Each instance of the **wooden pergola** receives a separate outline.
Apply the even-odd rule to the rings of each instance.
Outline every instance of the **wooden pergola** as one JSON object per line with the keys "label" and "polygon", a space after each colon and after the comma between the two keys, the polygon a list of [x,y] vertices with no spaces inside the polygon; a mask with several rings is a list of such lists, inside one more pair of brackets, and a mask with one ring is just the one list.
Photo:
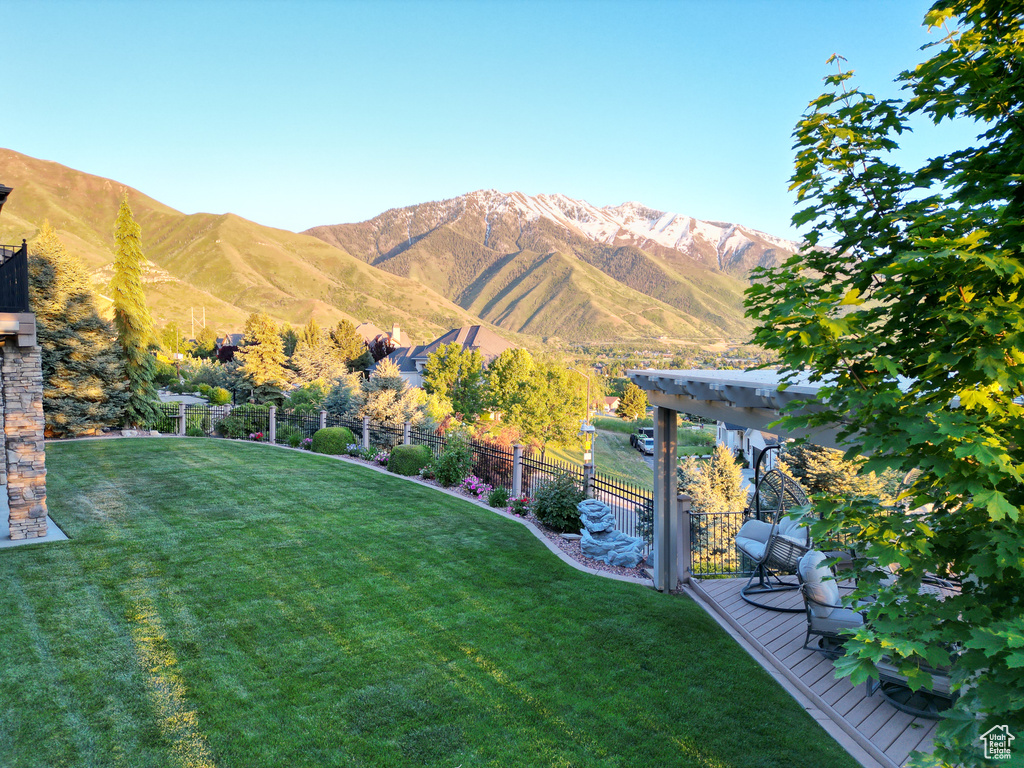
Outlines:
{"label": "wooden pergola", "polygon": [[818,394],[822,384],[799,380],[780,391],[781,377],[778,371],[766,370],[747,371],[733,370],[631,370],[626,373],[634,383],[647,392],[648,400],[654,407],[655,443],[654,466],[654,539],[652,548],[655,586],[660,590],[674,589],[680,572],[680,560],[687,554],[679,550],[687,540],[682,529],[682,517],[678,512],[676,470],[678,413],[684,413],[715,421],[723,421],[760,430],[769,428],[782,439],[804,437],[818,445],[838,448],[837,429],[825,429],[812,432],[783,430],[774,425],[785,407],[798,402],[797,409],[820,409]]}

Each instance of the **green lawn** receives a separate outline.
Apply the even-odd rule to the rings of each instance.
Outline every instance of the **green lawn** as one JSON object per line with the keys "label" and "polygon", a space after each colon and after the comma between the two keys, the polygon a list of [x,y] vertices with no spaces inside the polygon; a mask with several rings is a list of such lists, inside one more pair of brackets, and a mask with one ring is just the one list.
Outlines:
{"label": "green lawn", "polygon": [[857,766],[707,615],[688,599],[580,573],[558,560],[524,528],[462,500],[329,458],[238,442],[165,438],[52,444],[47,447],[49,510],[72,541],[0,550],[0,766],[254,767],[301,766],[698,766],[705,768]]}

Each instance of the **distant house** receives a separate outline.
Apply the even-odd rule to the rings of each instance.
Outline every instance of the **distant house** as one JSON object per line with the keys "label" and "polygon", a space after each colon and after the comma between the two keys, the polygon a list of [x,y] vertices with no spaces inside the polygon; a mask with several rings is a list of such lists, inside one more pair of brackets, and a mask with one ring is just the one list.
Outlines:
{"label": "distant house", "polygon": [[230,346],[233,347],[240,347],[244,337],[244,333],[233,333],[216,339],[216,347],[218,348]]}
{"label": "distant house", "polygon": [[717,426],[716,435],[717,443],[722,444],[734,455],[743,448],[744,435],[746,428],[742,426],[722,421],[718,421]]}
{"label": "distant house", "polygon": [[604,413],[608,414],[617,412],[620,400],[620,398],[611,396],[606,396],[604,399],[603,409]]}
{"label": "distant house", "polygon": [[374,324],[367,321],[364,321],[355,327],[355,331],[362,338],[364,342],[369,342],[378,336],[384,334],[385,332]]}
{"label": "distant house", "polygon": [[398,364],[402,376],[412,388],[422,386],[422,372],[429,355],[434,352],[442,345],[457,343],[465,350],[479,350],[486,364],[508,349],[517,347],[483,326],[475,325],[453,329],[428,344],[422,345],[401,347],[395,350],[388,358]]}

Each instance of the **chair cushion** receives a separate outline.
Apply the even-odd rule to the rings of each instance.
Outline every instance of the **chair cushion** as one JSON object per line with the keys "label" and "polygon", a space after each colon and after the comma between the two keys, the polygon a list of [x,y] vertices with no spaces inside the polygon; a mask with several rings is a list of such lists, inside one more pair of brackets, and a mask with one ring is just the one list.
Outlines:
{"label": "chair cushion", "polygon": [[751,538],[744,537],[737,535],[735,542],[737,548],[754,560],[760,562],[764,555],[766,542]]}
{"label": "chair cushion", "polygon": [[809,606],[811,615],[818,618],[827,619],[835,610],[847,610],[830,607],[839,605],[840,599],[838,586],[830,568],[822,564],[828,557],[823,553],[816,550],[810,550],[799,560],[798,571],[804,586],[805,595],[809,598]]}
{"label": "chair cushion", "polygon": [[764,544],[770,536],[773,526],[769,523],[757,520],[747,520],[741,527],[735,536],[738,544],[740,538],[749,539],[760,542]]}
{"label": "chair cushion", "polygon": [[809,544],[808,537],[809,530],[803,518],[793,518],[785,517],[779,522],[778,529],[780,534],[806,548]]}
{"label": "chair cushion", "polygon": [[833,608],[827,617],[812,616],[811,623],[812,630],[823,632],[836,633],[843,629],[855,629],[861,627],[864,623],[863,617],[858,613],[848,608]]}

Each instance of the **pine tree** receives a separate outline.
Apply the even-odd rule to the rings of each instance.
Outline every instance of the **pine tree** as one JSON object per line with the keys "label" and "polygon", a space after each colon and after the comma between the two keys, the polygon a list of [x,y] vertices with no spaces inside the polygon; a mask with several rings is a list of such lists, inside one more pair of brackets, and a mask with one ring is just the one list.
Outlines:
{"label": "pine tree", "polygon": [[407,421],[418,421],[420,417],[419,391],[409,388],[406,381],[402,378],[397,364],[390,360],[385,359],[380,361],[368,380],[363,381],[358,403],[358,416],[368,416],[374,422],[398,426]]}
{"label": "pine tree", "polygon": [[59,437],[94,433],[100,429],[120,422],[127,396],[125,379],[114,329],[98,313],[85,271],[78,259],[68,253],[48,222],[44,222],[32,249],[29,269],[31,306],[36,315],[38,343],[41,349],[43,380],[43,402],[47,434]]}
{"label": "pine tree", "polygon": [[258,403],[275,403],[279,405],[284,399],[283,391],[288,385],[288,375],[285,366],[285,357],[283,343],[277,327],[269,316],[263,313],[253,313],[246,320],[243,343],[234,357],[240,364],[239,371],[249,391],[248,395]]}
{"label": "pine tree", "polygon": [[147,350],[154,329],[142,287],[142,270],[144,258],[141,249],[141,231],[134,219],[128,201],[125,197],[121,203],[115,226],[116,247],[113,278],[111,282],[115,324],[128,383],[128,398],[124,413],[124,423],[129,426],[144,427],[159,418],[157,391],[154,382],[156,371],[155,359]]}
{"label": "pine tree", "polygon": [[354,361],[367,351],[365,343],[357,332],[354,324],[347,320],[341,320],[329,333],[331,342],[335,347],[340,358],[351,368]]}
{"label": "pine tree", "polygon": [[645,417],[648,404],[647,394],[633,382],[628,382],[617,409],[617,413],[621,418],[633,420]]}

